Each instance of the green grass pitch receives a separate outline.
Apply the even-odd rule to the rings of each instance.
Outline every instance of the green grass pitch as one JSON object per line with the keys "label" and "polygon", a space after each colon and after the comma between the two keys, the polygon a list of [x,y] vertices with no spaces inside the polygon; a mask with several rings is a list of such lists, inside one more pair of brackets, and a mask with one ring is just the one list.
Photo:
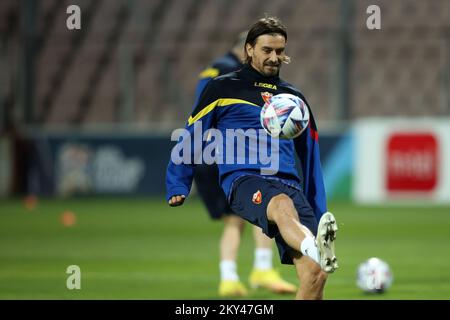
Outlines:
{"label": "green grass pitch", "polygon": [[[21,200],[0,200],[0,299],[218,299],[217,290],[219,277],[218,262],[218,245],[222,224],[210,221],[200,201],[192,196],[182,207],[169,208],[162,199],[128,198],[80,198],[69,200],[41,199],[36,208],[27,211]],[[325,299],[450,299],[450,208],[441,206],[429,207],[362,207],[342,202],[331,202],[328,207],[337,217],[339,230],[336,247],[341,269],[329,277],[325,291]],[[371,255],[379,257],[389,262],[394,274],[394,284],[387,293],[380,295],[364,295],[355,285],[356,266]],[[239,254],[238,269],[241,278],[246,284],[253,260],[253,243],[250,231],[247,227]],[[69,265],[78,265],[81,270],[81,290],[66,289],[66,270]],[[274,264],[286,279],[296,282],[293,266],[280,265],[275,247]],[[251,291],[250,299],[293,299],[293,295],[278,296],[263,290]],[[75,226],[65,227],[60,223],[61,213],[67,210],[74,211],[77,220]]]}

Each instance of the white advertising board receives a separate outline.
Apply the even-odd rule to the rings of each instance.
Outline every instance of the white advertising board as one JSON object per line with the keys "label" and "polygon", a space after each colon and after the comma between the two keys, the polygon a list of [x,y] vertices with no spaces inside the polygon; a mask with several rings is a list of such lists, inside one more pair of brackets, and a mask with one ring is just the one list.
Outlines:
{"label": "white advertising board", "polygon": [[410,202],[419,203],[450,203],[450,120],[434,119],[383,119],[367,119],[356,121],[354,128],[354,137],[355,145],[354,154],[353,197],[357,202],[364,203]]}

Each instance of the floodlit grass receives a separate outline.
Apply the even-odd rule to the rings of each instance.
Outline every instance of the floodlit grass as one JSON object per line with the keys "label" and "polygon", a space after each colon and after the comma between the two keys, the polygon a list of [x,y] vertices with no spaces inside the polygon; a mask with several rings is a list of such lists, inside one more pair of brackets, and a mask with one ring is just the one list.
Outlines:
{"label": "floodlit grass", "polygon": [[[219,280],[218,245],[222,224],[210,221],[199,199],[191,198],[182,207],[169,208],[162,199],[124,198],[80,198],[69,200],[40,199],[36,208],[29,210],[18,200],[0,200],[0,299],[218,299],[217,290]],[[450,299],[450,207],[361,207],[341,202],[329,204],[329,208],[336,216],[340,228],[336,247],[341,269],[329,277],[325,293],[326,299]],[[354,285],[357,265],[371,256],[376,256],[388,262],[394,272],[394,284],[387,293],[380,295],[366,295]],[[247,228],[239,254],[238,268],[241,279],[246,283],[253,263],[253,245],[251,229]],[[68,265],[78,265],[81,269],[81,290],[67,290],[66,285]],[[280,265],[276,253],[273,262],[287,280],[297,282],[293,266]],[[251,291],[250,299],[293,299],[293,295],[278,296],[266,291]],[[68,209],[76,215],[76,225],[66,227],[61,222],[61,214]]]}

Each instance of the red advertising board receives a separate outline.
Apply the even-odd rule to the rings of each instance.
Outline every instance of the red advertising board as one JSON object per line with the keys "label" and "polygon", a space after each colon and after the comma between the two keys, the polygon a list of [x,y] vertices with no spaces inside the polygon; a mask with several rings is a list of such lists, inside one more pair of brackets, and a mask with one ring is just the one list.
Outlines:
{"label": "red advertising board", "polygon": [[439,172],[439,148],[438,141],[433,133],[425,132],[397,132],[390,135],[387,142],[387,148],[386,187],[389,192],[433,192],[437,184]]}

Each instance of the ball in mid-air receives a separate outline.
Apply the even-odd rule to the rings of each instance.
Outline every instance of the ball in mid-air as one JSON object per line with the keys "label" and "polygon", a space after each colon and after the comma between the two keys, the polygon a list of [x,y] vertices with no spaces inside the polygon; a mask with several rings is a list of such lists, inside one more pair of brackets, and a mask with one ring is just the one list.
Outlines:
{"label": "ball in mid-air", "polygon": [[305,102],[297,96],[290,94],[277,94],[279,95],[272,96],[265,104],[262,108],[260,116],[261,124],[266,132],[273,137],[285,139],[290,139],[298,137],[307,127],[309,122],[309,111]]}

